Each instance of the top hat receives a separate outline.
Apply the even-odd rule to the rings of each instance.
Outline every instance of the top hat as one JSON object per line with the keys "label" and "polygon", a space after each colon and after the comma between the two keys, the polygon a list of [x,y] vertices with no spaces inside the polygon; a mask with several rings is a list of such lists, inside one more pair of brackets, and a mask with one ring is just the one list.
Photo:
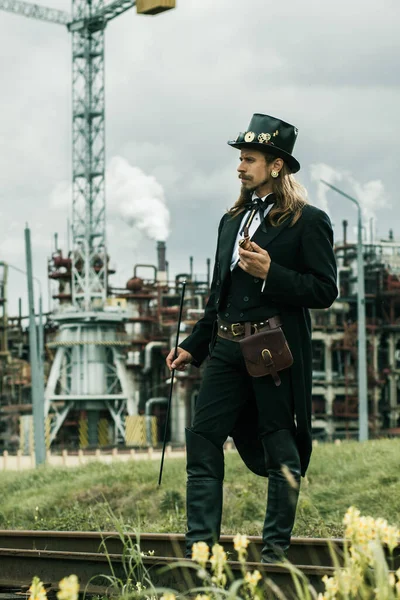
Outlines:
{"label": "top hat", "polygon": [[281,158],[286,162],[293,173],[299,172],[300,168],[299,162],[291,155],[294,147],[298,132],[297,128],[277,118],[267,115],[256,113],[252,118],[247,131],[239,134],[235,140],[228,141],[228,144],[239,149],[250,148],[265,152]]}

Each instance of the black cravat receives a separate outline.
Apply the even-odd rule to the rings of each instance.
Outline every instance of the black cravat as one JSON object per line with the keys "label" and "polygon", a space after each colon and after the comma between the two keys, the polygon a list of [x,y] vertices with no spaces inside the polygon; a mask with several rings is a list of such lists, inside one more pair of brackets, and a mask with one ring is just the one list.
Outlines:
{"label": "black cravat", "polygon": [[264,201],[258,197],[253,198],[252,200],[244,204],[243,206],[246,210],[253,211],[254,209],[258,209],[258,213],[260,218],[260,225],[262,230],[265,232],[267,231],[265,222],[264,213],[268,206],[275,202],[275,198],[274,194],[270,194]]}

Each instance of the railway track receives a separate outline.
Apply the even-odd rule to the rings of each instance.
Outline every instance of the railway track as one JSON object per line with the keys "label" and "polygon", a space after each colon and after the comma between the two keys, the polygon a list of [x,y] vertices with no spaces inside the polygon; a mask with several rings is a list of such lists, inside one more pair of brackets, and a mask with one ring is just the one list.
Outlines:
{"label": "railway track", "polygon": [[[135,534],[125,534],[123,540],[117,532],[69,532],[0,530],[0,600],[7,598],[20,597],[20,593],[31,581],[35,575],[47,584],[50,594],[57,589],[58,582],[64,577],[73,573],[78,576],[82,589],[86,588],[90,594],[103,594],[111,582],[106,578],[113,575],[126,582],[129,571],[130,558],[139,552],[138,547],[139,540]],[[133,579],[142,580],[144,568],[148,571],[154,586],[167,587],[182,591],[201,583],[189,565],[176,567],[177,562],[183,557],[184,536],[177,534],[140,534],[140,560],[143,564],[130,572]],[[340,563],[343,550],[343,541],[339,539],[334,540],[305,538],[293,538],[288,559],[306,576],[317,591],[322,591],[322,575],[332,575],[334,569],[333,554]],[[292,577],[287,568],[276,565],[263,565],[259,563],[261,538],[249,536],[248,570],[257,569],[287,593],[293,590]],[[236,554],[233,549],[233,536],[222,536],[220,541],[228,553],[229,563],[234,577],[241,577],[240,564],[234,560]],[[393,569],[400,568],[400,547],[395,551]],[[165,569],[166,565],[173,568]]]}

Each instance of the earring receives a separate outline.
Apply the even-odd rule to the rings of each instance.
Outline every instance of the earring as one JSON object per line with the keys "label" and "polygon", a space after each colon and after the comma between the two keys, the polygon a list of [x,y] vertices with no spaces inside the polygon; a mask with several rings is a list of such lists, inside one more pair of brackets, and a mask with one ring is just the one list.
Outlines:
{"label": "earring", "polygon": [[279,176],[279,172],[275,170],[272,170],[271,175],[273,178],[277,178]]}

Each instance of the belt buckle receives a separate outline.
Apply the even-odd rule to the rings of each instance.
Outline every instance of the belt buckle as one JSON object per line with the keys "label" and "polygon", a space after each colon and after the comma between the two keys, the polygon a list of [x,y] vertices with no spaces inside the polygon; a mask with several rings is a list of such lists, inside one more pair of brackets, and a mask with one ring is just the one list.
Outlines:
{"label": "belt buckle", "polygon": [[232,324],[231,325],[231,334],[232,332],[233,336],[237,336],[242,334],[242,332],[237,332],[235,331],[235,327],[241,326],[241,323],[234,323]]}

